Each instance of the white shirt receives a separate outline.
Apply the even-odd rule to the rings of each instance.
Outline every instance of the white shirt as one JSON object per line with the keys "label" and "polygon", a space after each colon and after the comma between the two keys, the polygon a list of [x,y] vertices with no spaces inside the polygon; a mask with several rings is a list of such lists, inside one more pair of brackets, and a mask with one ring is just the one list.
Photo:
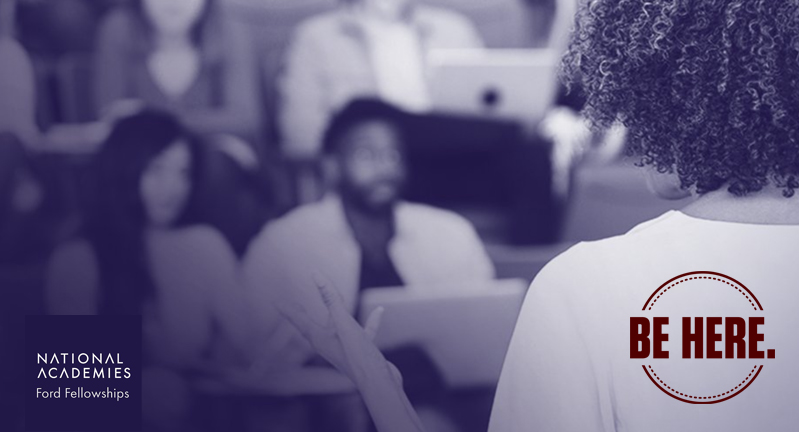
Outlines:
{"label": "white shirt", "polygon": [[[414,52],[421,49],[423,55],[432,50],[481,48],[483,44],[475,27],[467,18],[447,10],[420,4],[415,9],[410,27],[416,28],[415,40],[422,40],[420,47],[413,47],[404,31],[388,32],[389,49],[376,52],[381,58],[386,55],[388,63],[409,62],[399,65],[400,70],[413,70],[410,75],[385,70],[386,59],[374,61],[371,54],[385,45],[386,39],[373,43],[370,39],[372,35],[365,30],[359,15],[346,7],[310,18],[298,26],[286,53],[285,67],[277,84],[280,92],[279,126],[284,140],[283,149],[289,157],[306,157],[318,155],[324,130],[331,116],[352,100],[361,97],[372,97],[398,93],[394,89],[407,87],[404,83],[387,90],[384,84],[394,79],[385,74],[400,75],[400,84],[407,79],[415,89],[419,84],[417,60],[407,60],[409,50],[412,57],[419,58]],[[400,39],[399,45],[393,46],[393,39]],[[379,75],[375,68],[377,64],[381,65]]]}
{"label": "white shirt", "polygon": [[364,17],[362,21],[364,29],[367,35],[368,46],[378,91],[382,99],[410,111],[422,112],[431,108],[431,102],[427,84],[424,56],[418,32],[409,23],[381,20],[374,18]]}
{"label": "white shirt", "polygon": [[[491,431],[759,431],[795,430],[799,420],[799,369],[797,365],[799,318],[799,264],[799,226],[759,225],[702,220],[672,211],[619,237],[577,245],[547,265],[533,283],[523,306],[498,386],[490,427]],[[733,277],[749,288],[763,306],[765,342],[760,342],[760,349],[775,348],[777,357],[768,360],[692,359],[681,363],[689,375],[681,377],[687,387],[712,386],[714,379],[735,383],[740,366],[764,365],[756,380],[740,394],[728,400],[710,405],[689,404],[669,397],[648,378],[641,366],[662,360],[630,358],[630,317],[647,316],[641,307],[660,285],[676,276],[695,271],[713,271]],[[681,306],[677,316],[715,316],[736,301],[738,293],[730,289],[731,296],[717,298],[698,295],[695,302]],[[670,356],[681,361],[679,318],[672,318],[667,329],[672,341]]]}
{"label": "white shirt", "polygon": [[[256,312],[258,327],[268,339],[273,350],[280,352],[283,361],[291,364],[303,361],[314,352],[301,336],[287,323],[282,321],[273,305],[283,302],[297,302],[307,309],[313,318],[322,321],[327,311],[314,284],[314,275],[318,273],[334,283],[347,307],[354,311],[358,299],[361,258],[360,248],[346,219],[340,197],[329,196],[320,202],[302,206],[282,218],[267,225],[251,243],[242,264],[245,283],[250,295],[250,303]],[[494,268],[476,232],[470,223],[455,213],[423,205],[402,202],[398,204],[395,215],[396,233],[389,245],[389,255],[408,290],[421,289],[457,290],[460,283],[489,280],[494,277]]]}

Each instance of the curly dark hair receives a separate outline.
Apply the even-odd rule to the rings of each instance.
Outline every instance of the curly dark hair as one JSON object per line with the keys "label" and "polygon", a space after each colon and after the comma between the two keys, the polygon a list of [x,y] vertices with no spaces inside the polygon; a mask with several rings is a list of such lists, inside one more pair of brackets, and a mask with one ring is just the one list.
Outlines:
{"label": "curly dark hair", "polygon": [[599,129],[619,121],[629,129],[628,154],[640,157],[640,164],[653,166],[660,172],[677,172],[684,190],[694,187],[700,195],[727,186],[730,193],[740,196],[759,191],[773,183],[789,198],[799,186],[799,6],[798,0],[592,0],[580,7],[569,49],[563,61],[563,70],[568,86],[580,85],[586,94],[585,116]]}

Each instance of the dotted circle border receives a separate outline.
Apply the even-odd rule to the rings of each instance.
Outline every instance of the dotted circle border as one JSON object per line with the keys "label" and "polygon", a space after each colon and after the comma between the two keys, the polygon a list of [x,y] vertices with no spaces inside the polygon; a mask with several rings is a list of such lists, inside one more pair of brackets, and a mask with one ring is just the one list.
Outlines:
{"label": "dotted circle border", "polygon": [[759,367],[762,368],[762,364],[761,366],[756,365],[750,372],[746,378],[739,384],[733,388],[726,392],[713,396],[702,397],[698,396],[694,396],[682,393],[673,388],[669,386],[659,377],[657,375],[651,365],[647,365],[652,374],[661,384],[674,393],[684,397],[696,400],[705,400],[716,399],[730,394],[734,392],[738,389],[745,386],[743,385],[752,378],[752,375],[757,371]]}
{"label": "dotted circle border", "polygon": [[693,280],[699,280],[701,279],[712,280],[724,283],[735,289],[743,295],[753,308],[754,310],[758,310],[758,308],[749,296],[749,295],[742,290],[738,287],[731,283],[727,280],[721,278],[708,276],[696,276],[679,280],[675,282],[670,285],[654,299],[652,301],[649,306],[648,310],[652,310],[657,300],[673,287],[675,287],[681,283]]}
{"label": "dotted circle border", "polygon": [[656,289],[653,293],[647,300],[642,309],[644,311],[651,310],[657,300],[672,288],[682,283],[690,280],[703,279],[715,280],[726,284],[739,291],[755,310],[763,310],[762,306],[753,293],[744,285],[735,279],[724,274],[710,271],[694,271],[677,276],[669,280]]}

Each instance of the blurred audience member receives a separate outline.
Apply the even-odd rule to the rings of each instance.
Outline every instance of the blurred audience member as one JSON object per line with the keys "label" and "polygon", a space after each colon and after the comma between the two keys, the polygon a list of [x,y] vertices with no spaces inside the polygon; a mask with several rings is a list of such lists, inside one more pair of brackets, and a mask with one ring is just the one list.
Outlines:
{"label": "blurred audience member", "polygon": [[23,263],[41,257],[42,252],[46,249],[47,237],[54,227],[46,224],[42,225],[41,211],[44,195],[42,187],[36,177],[31,163],[22,144],[13,134],[2,132],[0,136],[0,266]]}
{"label": "blurred audience member", "polygon": [[203,191],[198,207],[204,221],[219,230],[225,237],[239,257],[243,255],[250,241],[260,230],[265,222],[274,215],[276,206],[272,185],[271,171],[262,165],[252,147],[246,142],[230,135],[219,135],[208,138],[209,147],[205,158],[203,182],[200,186]]}
{"label": "blurred audience member", "polygon": [[56,314],[142,314],[144,325],[146,362],[157,379],[145,382],[146,400],[153,403],[155,420],[173,430],[181,423],[187,401],[174,398],[187,392],[179,384],[184,372],[214,372],[220,363],[234,360],[231,352],[244,353],[248,330],[244,305],[240,297],[236,259],[233,252],[220,234],[211,228],[191,223],[190,210],[200,173],[198,141],[170,115],[156,112],[143,112],[118,121],[96,158],[96,194],[88,211],[82,237],[60,247],[53,255],[48,271],[46,302],[49,312]]}
{"label": "blurred audience member", "polygon": [[30,152],[39,144],[40,134],[35,122],[35,86],[30,58],[24,48],[11,36],[9,15],[13,15],[15,0],[1,0],[0,5],[0,70],[0,129],[0,264],[19,263],[39,258],[41,253],[47,253],[45,239],[53,233],[55,227],[43,221],[42,207],[44,196],[43,186],[36,174]]}
{"label": "blurred audience member", "polygon": [[215,0],[134,0],[131,7],[118,8],[106,17],[99,29],[95,71],[96,78],[95,93],[97,108],[102,111],[108,109],[114,103],[128,99],[137,99],[179,115],[186,125],[201,133],[231,133],[247,139],[253,138],[257,132],[260,114],[255,62],[247,36],[225,18]]}
{"label": "blurred audience member", "polygon": [[[12,133],[27,146],[34,146],[39,141],[39,132],[35,122],[36,94],[33,69],[30,58],[24,48],[8,34],[0,36],[0,89],[0,131]],[[1,0],[0,4],[10,3],[10,0]],[[0,18],[4,15],[6,11],[0,10]],[[4,24],[0,24],[0,28],[5,28]]]}
{"label": "blurred audience member", "polygon": [[17,0],[4,0],[0,2],[0,38],[13,36],[15,32],[15,21],[17,4]]}
{"label": "blurred audience member", "polygon": [[421,110],[429,108],[430,102],[426,79],[426,55],[432,49],[453,49],[482,47],[482,43],[477,31],[467,19],[453,12],[424,5],[416,0],[341,0],[339,10],[315,17],[300,25],[288,53],[283,77],[280,83],[282,102],[279,123],[285,153],[290,157],[302,159],[318,155],[324,130],[329,118],[353,99],[360,97],[377,97],[409,110]]}
{"label": "blurred audience member", "polygon": [[527,28],[530,45],[534,47],[547,47],[550,41],[558,0],[524,0],[526,8],[526,17]]}
{"label": "blurred audience member", "polygon": [[575,18],[579,7],[583,4],[587,4],[587,0],[555,0],[555,6],[554,21],[550,32],[549,47],[565,52],[568,49],[570,37],[575,26]]}
{"label": "blurred audience member", "polygon": [[18,399],[24,382],[19,373],[24,345],[24,316],[40,313],[41,293],[40,265],[46,258],[54,239],[54,224],[48,222],[43,211],[44,193],[42,185],[36,175],[28,150],[38,139],[39,133],[35,123],[35,88],[30,58],[22,46],[14,39],[15,0],[0,0],[0,185],[0,345],[3,353],[0,357],[0,430],[21,430],[23,406]]}
{"label": "blurred audience member", "polygon": [[568,36],[573,25],[578,3],[583,0],[521,0],[526,4],[526,20],[531,46],[536,47],[557,49],[564,52],[568,44]]}
{"label": "blurred audience member", "polygon": [[[323,273],[334,280],[351,312],[357,314],[360,294],[369,289],[404,286],[414,289],[437,286],[456,287],[459,281],[470,282],[494,278],[494,268],[472,226],[456,214],[431,207],[401,201],[400,196],[406,175],[403,135],[403,127],[407,114],[382,102],[370,100],[355,100],[335,116],[324,137],[324,165],[334,188],[322,201],[299,208],[266,227],[252,243],[245,258],[244,268],[245,278],[255,309],[269,310],[273,304],[292,298],[320,307],[314,293],[307,292],[315,273]],[[416,402],[435,405],[443,386],[435,368],[418,347],[410,347],[389,355],[405,375],[406,387]],[[303,362],[311,358],[308,345],[291,329],[286,329],[284,354]]]}
{"label": "blurred audience member", "polygon": [[18,372],[23,367],[24,333],[24,317],[28,314],[35,314],[40,312],[36,307],[40,292],[40,280],[30,270],[40,270],[36,265],[41,262],[41,240],[45,231],[38,216],[42,197],[41,189],[38,182],[33,178],[29,161],[22,145],[13,134],[2,132],[0,136],[0,345],[3,353],[0,357],[0,430],[16,431],[22,429],[22,412],[24,405],[18,396],[23,389],[24,380]]}
{"label": "blurred audience member", "polygon": [[110,0],[15,0],[19,2],[17,18],[20,37],[27,49],[35,55],[50,59],[73,53],[89,53],[92,49],[98,17]]}

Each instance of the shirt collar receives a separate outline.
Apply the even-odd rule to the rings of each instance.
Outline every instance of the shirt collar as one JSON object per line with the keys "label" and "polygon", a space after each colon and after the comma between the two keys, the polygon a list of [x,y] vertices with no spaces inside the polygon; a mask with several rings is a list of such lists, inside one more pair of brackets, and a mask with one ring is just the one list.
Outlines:
{"label": "shirt collar", "polygon": [[[344,212],[344,205],[339,194],[331,192],[326,195],[322,200],[321,204],[332,208],[335,215],[335,224],[340,227],[340,231],[345,233],[354,240],[351,227],[350,227]],[[404,238],[413,230],[408,231],[408,225],[403,223],[405,218],[403,217],[407,204],[401,200],[395,205],[394,216],[395,239]]]}

